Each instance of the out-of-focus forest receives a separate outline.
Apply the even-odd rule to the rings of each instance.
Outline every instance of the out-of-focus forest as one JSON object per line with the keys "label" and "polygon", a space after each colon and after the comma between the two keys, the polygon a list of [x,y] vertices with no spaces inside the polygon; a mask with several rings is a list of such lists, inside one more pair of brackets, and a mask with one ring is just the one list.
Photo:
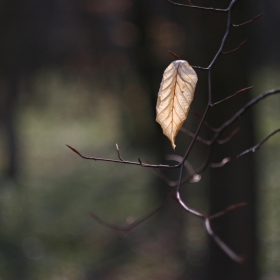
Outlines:
{"label": "out-of-focus forest", "polygon": [[[155,104],[163,71],[174,59],[166,50],[170,50],[193,65],[207,66],[217,51],[225,30],[225,14],[177,7],[162,0],[0,0],[0,7],[0,207],[0,280],[24,280],[159,279],[164,280],[183,279],[280,280],[279,168],[280,164],[279,135],[275,135],[256,153],[247,155],[218,169],[206,169],[198,184],[189,184],[184,187],[184,199],[194,208],[213,213],[238,202],[247,202],[247,206],[223,217],[215,222],[217,233],[238,253],[246,256],[247,262],[240,266],[227,257],[207,235],[202,222],[183,211],[172,199],[154,216],[130,232],[117,232],[102,226],[91,218],[91,211],[108,222],[119,224],[130,223],[157,206],[170,188],[149,169],[117,164],[82,160],[64,145],[69,144],[84,154],[99,157],[117,158],[115,143],[119,145],[122,156],[127,159],[158,163],[165,162],[165,154],[174,154],[170,144],[155,121]],[[213,85],[214,97],[219,100],[245,87],[254,86],[253,90],[242,94],[224,104],[206,121],[217,127],[250,99],[267,90],[280,86],[280,50],[279,24],[280,2],[269,0],[240,0],[233,11],[233,22],[242,23],[261,13],[262,17],[251,24],[234,29],[226,46],[230,51],[247,38],[247,43],[236,52],[221,57],[213,70]],[[255,144],[279,126],[280,102],[277,95],[262,101],[243,117],[237,125],[241,130],[231,141],[222,147],[214,147],[213,162],[218,162],[228,155],[232,157]],[[207,75],[197,69],[199,80],[191,111],[202,113],[207,101]],[[204,160],[206,151],[203,145],[197,143],[189,160],[194,167]],[[183,155],[190,141],[187,135],[178,133],[176,154]],[[229,1],[191,0],[193,4],[226,8]],[[200,119],[191,112],[186,125],[193,132]],[[169,178],[176,178],[177,172],[168,172]],[[206,128],[201,135],[209,138],[209,132]]]}

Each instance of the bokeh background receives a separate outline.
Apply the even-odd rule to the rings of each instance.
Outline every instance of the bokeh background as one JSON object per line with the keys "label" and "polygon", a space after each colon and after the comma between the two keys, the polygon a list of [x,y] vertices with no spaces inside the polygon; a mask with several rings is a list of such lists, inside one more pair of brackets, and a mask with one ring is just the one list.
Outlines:
{"label": "bokeh background", "polygon": [[[174,153],[170,144],[155,121],[155,103],[163,71],[173,59],[167,51],[172,51],[193,65],[207,66],[217,51],[225,30],[225,14],[175,7],[162,0],[0,0],[0,184],[0,280],[24,280],[159,279],[163,280],[180,279],[206,280],[211,279],[247,279],[280,280],[279,168],[280,164],[279,135],[275,135],[256,153],[229,163],[222,168],[205,170],[199,183],[186,185],[183,190],[184,199],[194,208],[213,213],[233,204],[246,201],[248,205],[216,221],[215,230],[233,249],[247,257],[247,263],[241,266],[232,262],[208,237],[201,221],[187,214],[171,200],[153,217],[130,232],[117,232],[100,225],[89,216],[91,211],[106,221],[119,224],[129,223],[153,209],[165,196],[170,188],[149,169],[117,164],[82,160],[64,145],[69,144],[84,154],[99,157],[117,158],[115,146],[118,142],[123,158],[158,163],[166,162],[165,155]],[[233,14],[233,23],[242,23],[263,12],[262,18],[246,26],[233,29],[226,47],[229,51],[248,38],[247,43],[238,51],[220,58],[213,70],[213,84],[214,100],[219,100],[245,87],[253,85],[254,89],[241,95],[210,112],[208,121],[214,126],[219,126],[251,98],[270,89],[280,86],[280,60],[279,17],[280,7],[278,1],[238,1]],[[257,105],[225,133],[224,138],[236,127],[241,127],[240,131],[227,145],[214,147],[212,162],[218,162],[228,156],[233,157],[258,142],[279,126],[280,105],[279,96],[272,96]],[[201,114],[207,102],[207,78],[204,72],[198,70],[199,81],[192,110]],[[207,153],[207,147],[197,144],[190,156],[190,162],[194,168],[202,163]],[[180,133],[177,140],[176,155],[183,155],[190,140],[187,135]],[[193,0],[194,4],[227,8],[229,1],[213,1]],[[200,119],[191,113],[185,127],[193,131]],[[210,139],[211,132],[205,127],[201,134]],[[175,179],[178,172],[168,172],[169,177]]]}

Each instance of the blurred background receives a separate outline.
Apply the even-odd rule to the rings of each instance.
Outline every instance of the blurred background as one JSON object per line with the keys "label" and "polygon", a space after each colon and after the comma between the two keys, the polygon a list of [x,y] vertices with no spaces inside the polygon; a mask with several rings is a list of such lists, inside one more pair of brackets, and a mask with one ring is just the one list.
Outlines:
{"label": "blurred background", "polygon": [[[171,163],[164,156],[175,153],[155,120],[155,104],[163,71],[174,59],[166,50],[170,50],[193,65],[208,66],[218,49],[226,27],[226,15],[177,7],[160,0],[0,0],[0,122],[0,280],[25,280],[158,279],[164,280],[181,279],[207,280],[212,279],[243,279],[280,280],[280,211],[279,168],[280,164],[279,135],[275,135],[255,154],[250,154],[217,169],[208,169],[202,173],[200,182],[183,186],[183,197],[191,207],[210,213],[214,213],[239,202],[247,202],[246,208],[237,210],[215,221],[214,228],[230,247],[247,258],[245,265],[234,264],[208,237],[201,221],[186,213],[171,199],[157,214],[129,233],[117,232],[102,226],[90,217],[91,211],[107,222],[122,224],[129,223],[156,207],[169,191],[169,187],[149,169],[116,164],[82,160],[64,145],[69,144],[85,155],[100,157],[117,158],[114,144],[118,143],[123,158],[136,161],[138,157],[144,162]],[[280,4],[276,1],[238,1],[233,13],[233,22],[238,24],[264,13],[260,19],[246,26],[233,29],[225,49],[232,50],[247,38],[247,43],[238,51],[220,58],[213,69],[213,82],[214,102],[222,99],[245,87],[254,86],[253,90],[238,96],[210,112],[208,122],[217,128],[251,98],[280,85],[280,57],[279,20]],[[279,126],[280,102],[277,95],[262,101],[223,134],[224,138],[236,127],[242,128],[228,144],[215,146],[211,161],[216,163],[228,156],[232,157],[255,144]],[[202,114],[207,101],[207,78],[205,72],[197,70],[199,81],[191,111]],[[190,156],[190,163],[196,169],[205,159],[208,149],[198,142]],[[177,138],[176,155],[183,155],[191,138],[180,132]],[[192,0],[193,4],[226,8],[229,1]],[[186,127],[193,132],[200,121],[196,114],[190,113]],[[206,126],[201,133],[207,139],[211,139],[211,132]],[[166,174],[172,179],[179,175],[174,171]]]}

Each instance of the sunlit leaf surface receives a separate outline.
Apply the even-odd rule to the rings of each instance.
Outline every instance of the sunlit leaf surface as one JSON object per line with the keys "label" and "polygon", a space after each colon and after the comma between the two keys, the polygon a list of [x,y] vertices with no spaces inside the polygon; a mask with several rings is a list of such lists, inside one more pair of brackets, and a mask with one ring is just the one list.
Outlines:
{"label": "sunlit leaf surface", "polygon": [[198,78],[195,72],[188,62],[183,60],[176,60],[169,65],[164,72],[162,81],[160,86],[156,108],[157,115],[156,120],[161,126],[164,134],[168,137],[172,144],[174,150],[176,146],[175,143],[175,139],[177,134],[187,117],[194,94],[195,89]]}

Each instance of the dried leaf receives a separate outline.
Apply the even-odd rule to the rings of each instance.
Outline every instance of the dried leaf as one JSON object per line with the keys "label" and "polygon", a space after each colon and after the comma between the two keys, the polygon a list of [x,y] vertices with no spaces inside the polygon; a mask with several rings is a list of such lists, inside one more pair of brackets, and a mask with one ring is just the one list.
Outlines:
{"label": "dried leaf", "polygon": [[186,60],[176,60],[169,65],[164,72],[158,95],[157,103],[156,108],[157,115],[156,120],[161,126],[163,130],[164,135],[168,137],[172,144],[173,150],[176,147],[175,142],[175,138],[184,122],[187,117],[193,97],[196,85],[198,79],[196,73]]}

